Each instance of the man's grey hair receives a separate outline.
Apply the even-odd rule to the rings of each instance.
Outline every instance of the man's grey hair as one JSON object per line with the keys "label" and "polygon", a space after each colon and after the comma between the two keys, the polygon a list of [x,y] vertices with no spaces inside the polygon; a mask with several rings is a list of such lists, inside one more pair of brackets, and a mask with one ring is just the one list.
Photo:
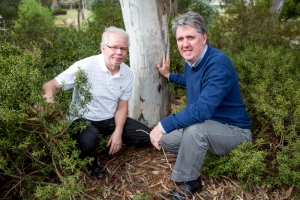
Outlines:
{"label": "man's grey hair", "polygon": [[114,26],[111,26],[107,28],[106,27],[102,35],[102,40],[100,46],[100,50],[101,48],[101,46],[104,45],[108,44],[109,36],[110,34],[115,33],[124,38],[127,40],[127,46],[129,49],[130,43],[129,36],[127,32],[124,30],[120,28],[118,28]]}
{"label": "man's grey hair", "polygon": [[195,27],[200,34],[203,35],[208,32],[206,32],[205,22],[202,16],[197,13],[193,12],[188,12],[186,13],[181,15],[175,18],[172,22],[172,30],[175,36],[176,36],[176,31],[178,27],[183,26],[181,27],[187,26],[191,26]]}

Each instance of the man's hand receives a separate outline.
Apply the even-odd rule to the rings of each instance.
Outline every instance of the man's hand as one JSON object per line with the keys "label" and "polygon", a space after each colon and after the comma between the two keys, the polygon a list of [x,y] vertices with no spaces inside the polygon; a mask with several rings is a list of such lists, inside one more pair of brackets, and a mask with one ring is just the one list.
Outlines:
{"label": "man's hand", "polygon": [[49,108],[47,109],[44,108],[41,104],[42,103],[38,103],[34,105],[35,106],[31,108],[31,111],[35,114],[37,114],[45,112],[46,109],[47,111],[48,115],[53,117],[53,118],[58,115],[61,114],[59,115],[63,116],[62,111],[58,114],[56,114],[58,113],[54,114],[54,109],[52,105],[51,105],[52,103],[49,105],[51,106],[50,109]]}
{"label": "man's hand", "polygon": [[38,104],[35,104],[33,108],[30,110],[34,113],[37,114],[44,111],[44,109],[40,103],[36,103]]}
{"label": "man's hand", "polygon": [[108,142],[106,146],[110,146],[109,154],[111,154],[111,155],[116,153],[121,149],[122,141],[122,133],[119,133],[115,131],[110,137]]}
{"label": "man's hand", "polygon": [[160,141],[163,136],[163,133],[160,128],[158,124],[150,133],[150,139],[152,144],[156,149],[160,150],[161,148],[160,144],[162,143]]}
{"label": "man's hand", "polygon": [[159,63],[156,64],[156,66],[157,68],[161,74],[162,75],[166,78],[168,78],[168,77],[170,73],[170,62],[169,55],[164,55],[163,58],[162,66],[161,67]]}

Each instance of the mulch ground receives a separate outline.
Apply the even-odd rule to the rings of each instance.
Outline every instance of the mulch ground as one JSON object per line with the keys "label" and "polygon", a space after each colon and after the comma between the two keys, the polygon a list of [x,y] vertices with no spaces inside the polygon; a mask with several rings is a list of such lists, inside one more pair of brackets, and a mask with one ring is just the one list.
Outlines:
{"label": "mulch ground", "polygon": [[[160,152],[150,145],[145,147],[123,147],[119,152],[112,156],[105,152],[101,153],[99,156],[99,164],[105,168],[105,178],[101,180],[98,180],[94,177],[89,175],[87,171],[84,170],[82,180],[90,190],[86,194],[86,199],[94,199],[98,198],[111,200],[120,199],[125,200],[164,199],[168,199],[167,194],[172,190],[176,188],[176,186],[170,178],[173,166],[177,157],[162,150]],[[201,176],[203,188],[202,192],[194,196],[193,199],[210,200],[282,200],[286,199],[289,200],[298,199],[290,196],[294,188],[292,187],[270,190],[264,187],[256,187],[252,193],[250,193],[240,190],[237,183],[227,178],[223,178],[218,180],[214,180],[202,174]]]}

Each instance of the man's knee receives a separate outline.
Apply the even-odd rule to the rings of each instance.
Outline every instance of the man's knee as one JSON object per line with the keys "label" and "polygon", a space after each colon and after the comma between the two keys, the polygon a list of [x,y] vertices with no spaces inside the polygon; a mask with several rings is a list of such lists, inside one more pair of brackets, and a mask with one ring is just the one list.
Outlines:
{"label": "man's knee", "polygon": [[81,138],[78,142],[79,146],[81,150],[82,151],[84,152],[93,151],[97,148],[99,144],[99,140],[97,140],[93,138]]}
{"label": "man's knee", "polygon": [[190,126],[183,129],[183,138],[188,139],[188,138],[194,140],[205,139],[205,138],[207,134],[207,130],[206,130],[204,125],[201,123],[197,123],[199,124],[195,124]]}
{"label": "man's knee", "polygon": [[78,133],[77,137],[77,141],[79,148],[83,154],[88,154],[91,152],[93,152],[98,148],[100,140],[100,136],[96,128],[91,125],[88,125],[85,130],[84,130],[80,133]]}
{"label": "man's knee", "polygon": [[167,151],[173,154],[175,154],[177,155],[178,153],[182,138],[182,136],[181,132],[178,131],[180,130],[175,130],[179,132],[172,132],[163,136],[160,141],[161,143],[162,148]]}

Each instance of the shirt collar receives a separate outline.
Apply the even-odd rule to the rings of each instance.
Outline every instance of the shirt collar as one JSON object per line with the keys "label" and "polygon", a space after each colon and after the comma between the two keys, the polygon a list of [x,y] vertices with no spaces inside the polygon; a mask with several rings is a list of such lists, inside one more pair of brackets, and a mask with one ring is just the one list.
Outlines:
{"label": "shirt collar", "polygon": [[206,44],[201,54],[197,60],[196,60],[194,64],[192,64],[188,61],[184,61],[193,69],[195,69],[198,64],[200,63],[204,56],[207,51],[208,45]]}

